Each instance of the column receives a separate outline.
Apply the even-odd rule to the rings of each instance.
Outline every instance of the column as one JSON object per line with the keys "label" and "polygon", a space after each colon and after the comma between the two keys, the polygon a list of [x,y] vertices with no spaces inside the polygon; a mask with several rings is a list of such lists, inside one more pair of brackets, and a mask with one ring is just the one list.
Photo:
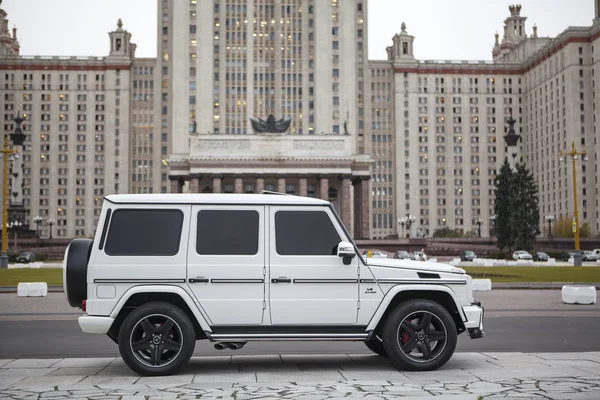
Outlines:
{"label": "column", "polygon": [[213,175],[213,193],[222,193],[222,175]]}
{"label": "column", "polygon": [[201,177],[200,174],[191,174],[190,177],[189,192],[192,193],[199,193],[200,191],[200,181]]}
{"label": "column", "polygon": [[260,177],[259,176],[256,180],[256,193],[261,193],[264,189],[265,185],[264,184],[264,178]]}
{"label": "column", "polygon": [[365,179],[361,179],[360,188],[362,201],[360,205],[361,209],[362,217],[362,238],[366,239],[370,239],[370,228],[371,212],[370,205],[371,207],[370,194],[370,177],[366,177]]}
{"label": "column", "polygon": [[341,196],[340,198],[341,202],[340,206],[341,212],[341,218],[343,223],[351,234],[353,234],[353,231],[351,221],[351,210],[352,206],[351,201],[352,198],[351,193],[351,184],[350,175],[341,175]]}
{"label": "column", "polygon": [[234,179],[234,193],[244,193],[243,186],[243,178],[239,176],[236,176]]}
{"label": "column", "polygon": [[183,182],[180,177],[176,176],[171,176],[169,177],[170,183],[170,193],[182,193],[183,189]]}
{"label": "column", "polygon": [[300,176],[299,181],[299,195],[302,196],[307,197],[308,193],[307,192],[307,177],[305,176]]}
{"label": "column", "polygon": [[355,239],[363,239],[362,228],[362,222],[363,218],[362,213],[362,207],[363,199],[362,201],[361,180],[359,179],[355,179],[352,181],[353,191],[354,216],[353,219],[353,235]]}
{"label": "column", "polygon": [[284,177],[279,177],[278,180],[278,192],[282,193],[286,193],[286,178]]}
{"label": "column", "polygon": [[328,200],[329,198],[328,189],[329,191],[329,182],[328,178],[324,177],[320,177],[320,185],[319,198],[323,200]]}

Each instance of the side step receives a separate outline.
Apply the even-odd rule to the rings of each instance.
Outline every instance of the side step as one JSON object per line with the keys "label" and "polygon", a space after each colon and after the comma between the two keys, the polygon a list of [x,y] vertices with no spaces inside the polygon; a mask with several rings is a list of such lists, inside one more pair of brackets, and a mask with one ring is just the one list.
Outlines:
{"label": "side step", "polygon": [[235,342],[260,341],[364,341],[368,339],[371,334],[367,332],[359,333],[221,333],[205,332],[210,341]]}

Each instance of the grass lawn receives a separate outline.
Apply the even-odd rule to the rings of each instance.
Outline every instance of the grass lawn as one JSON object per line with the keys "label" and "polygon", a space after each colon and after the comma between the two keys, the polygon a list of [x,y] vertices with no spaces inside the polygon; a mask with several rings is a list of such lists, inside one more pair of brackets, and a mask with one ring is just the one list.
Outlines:
{"label": "grass lawn", "polygon": [[17,269],[0,269],[0,286],[16,286],[20,282],[46,282],[49,286],[62,285],[63,279],[63,272],[62,268],[19,268]]}
{"label": "grass lawn", "polygon": [[[464,267],[468,274],[475,279],[487,278],[496,283],[512,282],[600,282],[600,267]],[[63,277],[61,268],[42,268],[38,269],[28,268],[23,268],[19,269],[0,269],[0,286],[15,286],[20,282],[47,282],[48,285],[62,285],[62,279]]]}
{"label": "grass lawn", "polygon": [[463,267],[469,275],[476,279],[491,279],[492,283],[535,282],[578,282],[593,283],[600,282],[600,267]]}

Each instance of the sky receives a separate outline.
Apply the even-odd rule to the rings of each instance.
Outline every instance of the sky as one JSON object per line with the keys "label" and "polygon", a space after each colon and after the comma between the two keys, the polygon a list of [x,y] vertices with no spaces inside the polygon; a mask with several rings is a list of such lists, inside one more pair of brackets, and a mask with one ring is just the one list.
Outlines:
{"label": "sky", "polygon": [[[117,19],[122,18],[125,27],[132,35],[132,41],[138,45],[136,57],[156,57],[156,0],[3,0],[1,6],[8,14],[10,28],[16,25],[22,55],[106,56],[109,49],[108,32],[116,29]],[[495,31],[502,36],[504,19],[509,16],[508,6],[514,1],[492,0],[368,0],[369,59],[386,59],[386,47],[390,45],[393,35],[399,32],[402,21],[406,23],[408,33],[415,36],[414,51],[417,59],[428,60],[490,60]],[[521,15],[527,17],[527,34],[531,34],[534,22],[538,27],[538,36],[554,37],[570,26],[591,26],[594,15],[594,0],[521,0]]]}

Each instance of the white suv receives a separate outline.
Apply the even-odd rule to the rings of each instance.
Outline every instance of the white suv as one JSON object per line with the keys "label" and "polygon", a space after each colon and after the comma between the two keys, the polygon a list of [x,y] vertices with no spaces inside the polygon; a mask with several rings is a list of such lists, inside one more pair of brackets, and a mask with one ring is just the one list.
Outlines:
{"label": "white suv", "polygon": [[467,331],[471,338],[483,337],[483,310],[472,294],[472,280],[462,269],[444,264],[406,260],[363,258],[331,204],[319,199],[275,194],[147,194],[141,195],[112,195],[105,198],[95,239],[74,239],[66,250],[64,262],[64,289],[69,304],[86,312],[79,319],[80,328],[87,333],[106,334],[117,343],[123,359],[130,368],[141,375],[165,375],[174,373],[187,363],[193,352],[196,340],[209,339],[219,349],[239,349],[249,341],[306,340],[364,341],[369,349],[390,359],[397,368],[411,370],[434,370],[445,364],[454,352],[458,334]]}

